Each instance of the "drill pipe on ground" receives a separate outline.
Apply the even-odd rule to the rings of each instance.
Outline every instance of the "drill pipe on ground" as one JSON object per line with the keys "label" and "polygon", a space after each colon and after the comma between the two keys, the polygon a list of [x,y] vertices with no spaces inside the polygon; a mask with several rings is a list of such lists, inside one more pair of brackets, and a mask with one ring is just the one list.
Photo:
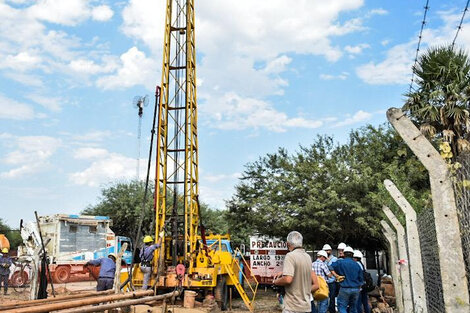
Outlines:
{"label": "drill pipe on ground", "polygon": [[65,301],[71,301],[80,298],[90,297],[97,296],[105,295],[113,293],[112,289],[111,290],[103,291],[98,292],[94,291],[84,293],[80,293],[61,296],[57,296],[53,298],[33,300],[9,302],[8,304],[0,305],[0,312],[4,310],[15,309],[43,304],[47,303],[48,304],[56,302]]}
{"label": "drill pipe on ground", "polygon": [[159,300],[175,297],[179,295],[181,291],[175,291],[173,292],[155,296],[145,297],[137,299],[130,300],[126,300],[113,303],[96,306],[85,307],[81,308],[76,308],[65,310],[58,311],[57,313],[81,313],[96,312],[100,312],[111,309],[125,307],[133,305],[142,304]]}
{"label": "drill pipe on ground", "polygon": [[117,294],[102,296],[98,296],[77,300],[56,303],[48,304],[43,304],[33,307],[29,307],[17,309],[13,309],[4,311],[4,313],[40,313],[61,310],[82,306],[97,304],[104,302],[115,301],[134,298],[140,298],[146,296],[153,295],[154,291],[152,290],[143,290],[139,291],[131,292],[121,294]]}

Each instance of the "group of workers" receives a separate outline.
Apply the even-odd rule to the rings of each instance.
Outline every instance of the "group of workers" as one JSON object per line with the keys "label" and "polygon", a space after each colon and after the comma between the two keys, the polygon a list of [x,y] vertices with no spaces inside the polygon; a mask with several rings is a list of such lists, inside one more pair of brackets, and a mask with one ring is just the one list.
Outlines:
{"label": "group of workers", "polygon": [[315,313],[336,313],[335,304],[337,304],[340,313],[345,309],[350,313],[370,313],[371,311],[368,300],[367,291],[363,288],[365,267],[362,262],[363,256],[361,251],[352,248],[344,243],[340,243],[337,248],[338,256],[332,255],[332,248],[329,244],[325,244],[321,250],[317,252],[317,260],[313,262],[312,267],[316,275],[324,278],[328,285],[329,293],[329,298],[316,303],[312,300],[312,312]]}
{"label": "group of workers", "polygon": [[[108,290],[113,288],[116,268],[116,262],[117,258],[114,253],[110,253],[107,258],[101,258],[89,261],[84,266],[101,266],[100,269],[97,281],[97,291],[101,291]],[[141,249],[139,254],[140,260],[140,269],[143,274],[143,282],[142,289],[146,290],[151,277],[154,252],[155,250],[160,247],[161,239],[159,239],[158,243],[154,244],[154,239],[150,236],[146,236],[142,239],[144,244]]]}
{"label": "group of workers", "polygon": [[[285,258],[282,272],[275,277],[274,284],[285,288],[283,313],[311,313],[336,313],[336,303],[339,313],[371,313],[366,290],[362,287],[365,282],[364,278],[365,268],[361,261],[363,257],[361,252],[341,243],[337,247],[338,255],[334,256],[330,245],[326,244],[316,255],[316,260],[312,263],[310,257],[302,247],[303,241],[302,235],[296,231],[291,231],[287,237],[287,246],[289,250]],[[327,283],[330,297],[320,301],[315,301],[312,295],[319,287],[319,281],[318,277],[322,277]]]}

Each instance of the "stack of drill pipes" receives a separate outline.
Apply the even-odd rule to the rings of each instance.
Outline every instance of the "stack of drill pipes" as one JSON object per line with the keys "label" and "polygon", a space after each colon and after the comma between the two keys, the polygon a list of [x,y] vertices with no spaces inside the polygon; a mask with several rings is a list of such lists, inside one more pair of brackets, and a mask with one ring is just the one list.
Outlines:
{"label": "stack of drill pipes", "polygon": [[128,299],[145,297],[146,296],[153,295],[154,291],[152,290],[142,290],[140,291],[131,292],[120,294],[116,294],[101,296],[96,296],[77,300],[47,304],[42,304],[32,307],[27,307],[18,309],[14,309],[3,311],[5,313],[39,313],[62,310],[77,307],[113,301]]}
{"label": "stack of drill pipes", "polygon": [[76,299],[81,298],[96,296],[105,295],[113,293],[112,289],[105,291],[99,291],[101,292],[92,291],[84,293],[73,294],[61,296],[57,296],[53,298],[35,300],[21,301],[9,302],[3,305],[0,304],[0,312],[10,309],[16,309],[24,307],[35,306],[41,304],[47,303],[49,304],[54,302],[67,301],[71,301]]}
{"label": "stack of drill pipes", "polygon": [[141,298],[138,299],[121,301],[113,303],[96,306],[91,306],[58,311],[55,313],[79,313],[100,312],[116,308],[120,308],[124,307],[152,302],[159,300],[175,297],[181,293],[179,291],[175,291],[170,293],[160,295]]}

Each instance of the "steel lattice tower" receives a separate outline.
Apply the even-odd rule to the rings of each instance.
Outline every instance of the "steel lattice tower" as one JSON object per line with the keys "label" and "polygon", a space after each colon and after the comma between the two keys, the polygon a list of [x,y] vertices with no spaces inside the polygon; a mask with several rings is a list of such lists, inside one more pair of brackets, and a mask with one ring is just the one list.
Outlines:
{"label": "steel lattice tower", "polygon": [[182,262],[191,270],[193,266],[189,256],[196,250],[196,239],[199,222],[199,210],[197,198],[198,192],[198,149],[197,126],[196,77],[195,26],[194,0],[167,0],[165,30],[163,53],[162,87],[158,116],[156,178],[155,206],[156,214],[156,238],[161,231],[165,231],[166,237],[171,235],[172,241],[169,248],[164,245],[160,251],[165,251],[165,260],[167,265],[175,265]]}

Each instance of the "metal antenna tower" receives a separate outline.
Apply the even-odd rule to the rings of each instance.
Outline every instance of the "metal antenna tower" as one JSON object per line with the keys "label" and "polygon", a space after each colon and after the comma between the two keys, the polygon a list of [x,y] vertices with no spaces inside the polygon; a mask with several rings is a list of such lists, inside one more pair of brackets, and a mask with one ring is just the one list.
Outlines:
{"label": "metal antenna tower", "polygon": [[138,110],[138,119],[137,140],[137,156],[136,175],[136,179],[138,180],[140,179],[139,175],[140,171],[140,162],[141,140],[142,119],[143,115],[143,108],[147,106],[148,104],[148,95],[144,95],[146,96],[135,96],[133,100],[133,104]]}
{"label": "metal antenna tower", "polygon": [[[189,262],[190,254],[196,250],[199,209],[197,201],[198,191],[198,150],[197,127],[196,76],[196,66],[194,0],[167,0],[165,30],[163,53],[162,88],[158,117],[155,208],[156,212],[156,237],[163,231],[172,237],[171,248],[171,259],[166,265],[175,265],[182,262],[192,270],[193,264]],[[167,251],[164,242],[161,251]]]}

